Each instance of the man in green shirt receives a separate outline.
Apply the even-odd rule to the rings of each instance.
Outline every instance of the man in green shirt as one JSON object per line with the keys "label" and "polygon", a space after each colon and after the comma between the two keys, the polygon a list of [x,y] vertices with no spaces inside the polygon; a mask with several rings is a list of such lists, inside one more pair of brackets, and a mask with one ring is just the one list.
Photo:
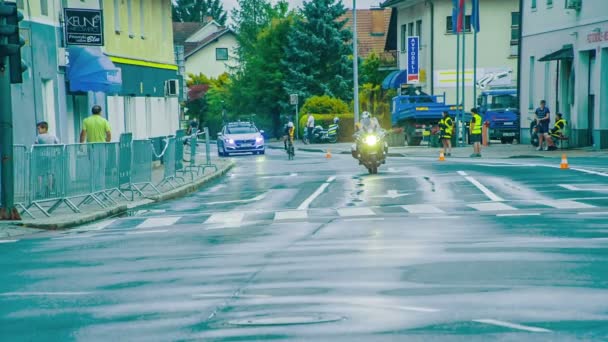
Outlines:
{"label": "man in green shirt", "polygon": [[102,108],[98,105],[92,106],[92,116],[88,117],[83,122],[83,127],[80,136],[80,143],[86,142],[90,143],[111,142],[111,131],[110,126],[108,121],[101,116]]}

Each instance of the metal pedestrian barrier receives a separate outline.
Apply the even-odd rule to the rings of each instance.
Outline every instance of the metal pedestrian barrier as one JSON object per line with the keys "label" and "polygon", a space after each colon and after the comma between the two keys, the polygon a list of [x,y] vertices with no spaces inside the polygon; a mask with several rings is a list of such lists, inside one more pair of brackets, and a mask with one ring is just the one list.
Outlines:
{"label": "metal pedestrian barrier", "polygon": [[[191,159],[188,165],[184,165],[184,131],[178,131],[175,136],[140,140],[133,140],[131,132],[121,135],[120,142],[58,145],[34,145],[28,150],[27,146],[14,145],[15,189],[15,202],[18,209],[32,218],[36,218],[34,208],[48,218],[64,205],[72,213],[80,213],[84,206],[90,205],[104,209],[117,204],[119,199],[133,201],[135,196],[144,197],[151,191],[156,194],[161,194],[160,187],[168,186],[174,189],[179,185],[187,183],[185,179],[177,175],[179,170],[182,174],[191,173],[190,182],[210,167],[217,170],[217,166],[211,163],[208,130],[204,129],[207,156],[205,164],[198,165],[196,161],[197,135],[191,136]],[[156,186],[153,174],[153,164],[159,159],[165,164],[162,179]],[[155,146],[160,141],[160,154]]]}

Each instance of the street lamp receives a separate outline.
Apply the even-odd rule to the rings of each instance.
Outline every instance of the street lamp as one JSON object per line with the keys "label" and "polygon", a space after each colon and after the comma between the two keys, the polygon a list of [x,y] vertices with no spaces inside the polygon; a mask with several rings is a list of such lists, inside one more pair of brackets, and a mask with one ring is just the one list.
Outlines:
{"label": "street lamp", "polygon": [[353,65],[354,91],[354,122],[355,128],[358,121],[359,123],[359,99],[358,68],[358,58],[357,35],[357,19],[356,4],[356,0],[353,0],[353,61]]}

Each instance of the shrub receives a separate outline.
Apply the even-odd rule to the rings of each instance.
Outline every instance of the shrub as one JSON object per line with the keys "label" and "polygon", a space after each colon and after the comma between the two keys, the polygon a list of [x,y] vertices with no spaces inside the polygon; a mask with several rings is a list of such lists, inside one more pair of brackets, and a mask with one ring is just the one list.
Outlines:
{"label": "shrub", "polygon": [[310,113],[317,114],[337,114],[346,113],[350,112],[348,105],[340,99],[334,98],[333,98],[326,95],[322,96],[314,96],[307,99],[301,109],[301,114],[306,115]]}

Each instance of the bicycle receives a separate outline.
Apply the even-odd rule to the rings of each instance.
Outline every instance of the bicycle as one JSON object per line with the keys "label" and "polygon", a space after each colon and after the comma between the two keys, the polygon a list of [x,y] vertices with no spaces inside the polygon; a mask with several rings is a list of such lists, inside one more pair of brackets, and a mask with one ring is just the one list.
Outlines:
{"label": "bicycle", "polygon": [[293,160],[295,155],[295,149],[293,143],[291,139],[288,139],[287,142],[287,148],[288,160]]}

